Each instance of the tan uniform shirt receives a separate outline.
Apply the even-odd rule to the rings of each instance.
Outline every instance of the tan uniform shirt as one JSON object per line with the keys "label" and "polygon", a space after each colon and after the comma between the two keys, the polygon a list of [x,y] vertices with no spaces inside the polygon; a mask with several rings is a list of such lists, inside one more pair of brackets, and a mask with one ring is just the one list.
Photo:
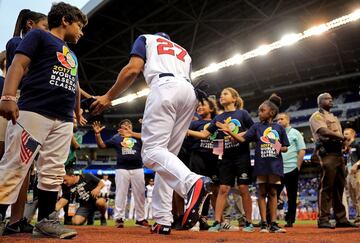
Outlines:
{"label": "tan uniform shirt", "polygon": [[323,110],[321,111],[323,112],[317,111],[311,115],[309,122],[312,134],[315,141],[319,141],[318,129],[323,128],[327,128],[333,132],[334,132],[341,136],[342,134],[342,130],[341,125],[338,119],[333,114],[333,113]]}

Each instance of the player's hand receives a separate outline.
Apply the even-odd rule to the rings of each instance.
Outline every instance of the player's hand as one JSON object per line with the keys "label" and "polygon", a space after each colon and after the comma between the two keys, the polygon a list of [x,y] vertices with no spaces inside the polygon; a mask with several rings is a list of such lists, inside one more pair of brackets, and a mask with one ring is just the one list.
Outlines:
{"label": "player's hand", "polygon": [[231,132],[229,126],[227,124],[219,122],[218,120],[216,123],[216,125],[219,129],[221,131],[227,134],[229,134]]}
{"label": "player's hand", "polygon": [[103,112],[103,111],[111,106],[111,101],[107,95],[106,94],[102,96],[98,96],[94,98],[96,98],[96,101],[93,102],[90,107],[91,113],[93,115],[98,115]]}
{"label": "player's hand", "polygon": [[82,113],[83,113],[82,110],[82,108],[79,114],[76,114],[76,118],[77,122],[80,126],[82,126],[86,125],[87,121],[83,116]]}
{"label": "player's hand", "polygon": [[124,126],[124,127],[119,128],[118,131],[119,134],[124,137],[132,137],[133,135],[133,131],[129,128]]}
{"label": "player's hand", "polygon": [[91,191],[91,195],[95,198],[97,198],[100,194],[100,189],[98,188],[96,188]]}
{"label": "player's hand", "polygon": [[12,101],[1,101],[0,104],[0,115],[4,117],[4,118],[8,120],[12,120],[12,122],[15,126],[16,122],[16,121],[19,116],[19,110],[16,102]]}
{"label": "player's hand", "polygon": [[102,126],[100,122],[98,121],[94,121],[96,122],[93,122],[92,126],[95,133],[100,133],[104,128],[105,130],[105,126]]}
{"label": "player's hand", "polygon": [[356,163],[351,167],[350,174],[356,174],[358,170],[358,166]]}

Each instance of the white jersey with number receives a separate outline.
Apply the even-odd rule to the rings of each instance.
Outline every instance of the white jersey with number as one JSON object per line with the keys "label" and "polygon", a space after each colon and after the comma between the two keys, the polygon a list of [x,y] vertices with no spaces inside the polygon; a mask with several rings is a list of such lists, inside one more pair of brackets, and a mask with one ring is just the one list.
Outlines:
{"label": "white jersey with number", "polygon": [[145,39],[146,56],[145,65],[143,73],[147,83],[150,84],[153,79],[158,77],[159,74],[164,73],[170,73],[177,77],[189,79],[191,66],[191,58],[185,49],[179,45],[163,37],[156,35],[142,35]]}

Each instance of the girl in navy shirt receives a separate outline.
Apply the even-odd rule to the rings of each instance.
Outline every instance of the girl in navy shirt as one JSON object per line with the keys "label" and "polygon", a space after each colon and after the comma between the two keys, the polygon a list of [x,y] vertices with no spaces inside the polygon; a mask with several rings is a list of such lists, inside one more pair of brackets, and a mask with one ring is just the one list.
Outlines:
{"label": "girl in navy shirt", "polygon": [[[248,143],[240,143],[229,135],[220,132],[217,136],[220,147],[224,148],[223,156],[221,156],[221,152],[217,151],[220,159],[218,164],[219,168],[219,173],[220,187],[216,202],[215,215],[215,220],[214,225],[208,230],[213,231],[228,231],[232,229],[228,224],[220,224],[222,217],[226,199],[230,188],[235,185],[235,180],[237,180],[237,184],[241,193],[245,213],[247,221],[243,231],[248,232],[253,232],[254,230],[251,223],[252,205],[248,187],[251,182],[251,175],[250,152]],[[243,102],[240,96],[236,90],[232,88],[226,88],[221,92],[220,103],[224,110],[224,112],[216,116],[208,127],[200,132],[189,130],[188,135],[203,139],[207,138],[218,130],[215,122],[226,123],[229,128],[230,126],[233,133],[237,134],[245,131],[253,125],[253,121],[247,111],[243,110]]]}
{"label": "girl in navy shirt", "polygon": [[28,9],[24,9],[20,11],[17,19],[13,36],[6,44],[6,65],[7,69],[9,68],[15,55],[15,52],[22,40],[29,31],[33,29],[41,29],[47,31],[48,27],[47,16],[44,14],[32,11]]}
{"label": "girl in navy shirt", "polygon": [[[281,152],[286,152],[289,145],[289,142],[285,131],[283,127],[273,121],[279,111],[279,107],[281,100],[279,96],[273,95],[260,105],[258,114],[260,121],[251,126],[249,130],[242,134],[237,134],[233,133],[227,124],[218,122],[217,125],[223,131],[231,136],[241,142],[256,142],[255,153],[255,159],[254,174],[257,178],[257,183],[259,186],[259,200],[258,200],[261,218],[260,232],[269,232],[284,233],[286,231],[278,226],[276,222],[277,198],[277,188],[281,181],[281,177],[283,177],[283,164]],[[269,228],[266,222],[266,197],[268,197],[271,221]]]}
{"label": "girl in navy shirt", "polygon": [[[213,147],[213,143],[214,135],[216,138],[216,133],[208,138],[209,139],[200,139],[192,138],[188,137],[187,139],[190,144],[190,162],[189,166],[190,170],[198,174],[210,177],[214,183],[212,190],[212,195],[205,202],[203,206],[202,212],[202,216],[199,221],[199,230],[208,230],[209,226],[208,226],[206,217],[207,217],[210,204],[210,199],[212,204],[213,208],[215,208],[216,202],[216,198],[219,185],[218,170],[218,161],[217,156],[212,153]],[[196,131],[201,131],[207,128],[210,124],[212,120],[217,114],[217,109],[215,101],[211,99],[207,99],[202,102],[199,102],[197,109],[197,115],[199,116],[199,120],[193,120],[190,125],[189,129]],[[197,228],[193,229],[197,231]]]}

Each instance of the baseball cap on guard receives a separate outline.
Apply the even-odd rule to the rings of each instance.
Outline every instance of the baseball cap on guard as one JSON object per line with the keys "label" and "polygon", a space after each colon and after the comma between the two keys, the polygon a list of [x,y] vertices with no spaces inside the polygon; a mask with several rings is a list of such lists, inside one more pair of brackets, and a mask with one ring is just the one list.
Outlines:
{"label": "baseball cap on guard", "polygon": [[169,40],[171,40],[169,35],[163,32],[157,32],[159,33],[155,33],[155,35],[158,35],[163,37]]}

